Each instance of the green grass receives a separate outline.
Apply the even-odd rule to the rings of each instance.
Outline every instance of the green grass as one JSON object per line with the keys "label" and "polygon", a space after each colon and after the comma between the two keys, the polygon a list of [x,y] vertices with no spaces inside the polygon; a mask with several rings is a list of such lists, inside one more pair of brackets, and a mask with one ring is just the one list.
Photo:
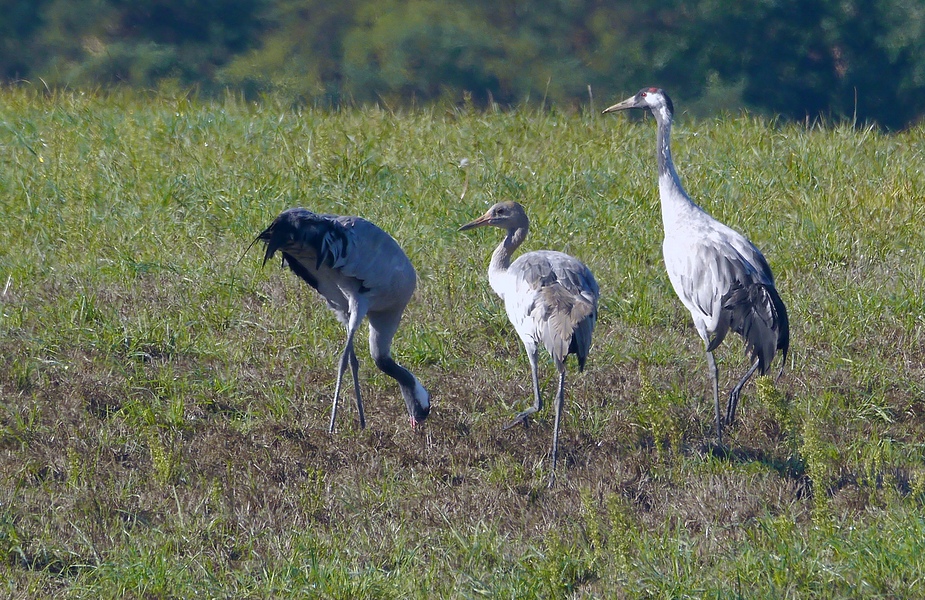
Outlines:
{"label": "green grass", "polygon": [[[393,113],[371,107],[334,113],[229,99],[211,103],[152,96],[38,93],[6,88],[0,94],[0,475],[0,594],[12,597],[551,597],[915,597],[925,595],[925,367],[925,203],[925,129],[890,135],[833,123],[807,128],[743,116],[696,122],[681,114],[674,135],[675,160],[688,191],[713,214],[749,236],[767,255],[792,318],[792,353],[782,380],[759,379],[745,390],[728,457],[711,454],[713,423],[703,349],[662,268],[652,120],[521,110],[484,113],[451,107]],[[419,271],[419,287],[392,350],[432,392],[434,411],[420,431],[410,431],[396,385],[373,367],[362,341],[358,347],[369,428],[358,432],[349,393],[334,436],[325,432],[342,330],[314,292],[276,265],[260,268],[260,250],[241,256],[254,237],[281,209],[296,206],[369,218],[398,238]],[[524,203],[533,224],[525,249],[555,248],[580,256],[602,285],[601,315],[586,373],[570,372],[557,484],[546,490],[552,418],[548,408],[530,428],[502,431],[501,426],[531,401],[526,357],[485,277],[488,258],[501,232],[458,234],[455,229],[501,198]],[[738,340],[729,339],[718,353],[725,390],[747,365]],[[542,362],[546,397],[553,393],[553,368]]]}

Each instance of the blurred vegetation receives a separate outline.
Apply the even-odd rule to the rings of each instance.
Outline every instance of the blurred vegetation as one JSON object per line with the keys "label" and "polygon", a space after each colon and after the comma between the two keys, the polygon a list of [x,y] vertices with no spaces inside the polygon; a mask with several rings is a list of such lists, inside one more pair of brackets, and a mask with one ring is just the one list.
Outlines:
{"label": "blurred vegetation", "polygon": [[54,88],[120,85],[214,95],[233,88],[252,98],[272,91],[300,104],[338,106],[348,103],[381,102],[392,107],[468,98],[479,107],[533,101],[566,106],[593,101],[594,92],[610,100],[651,84],[662,86],[684,99],[686,109],[699,114],[742,109],[799,120],[825,118],[873,121],[891,129],[908,126],[925,111],[925,5],[909,0],[747,0],[732,4],[715,0],[633,2],[629,0],[559,0],[548,3],[428,0],[255,0],[0,0],[0,77],[7,81],[29,81]]}

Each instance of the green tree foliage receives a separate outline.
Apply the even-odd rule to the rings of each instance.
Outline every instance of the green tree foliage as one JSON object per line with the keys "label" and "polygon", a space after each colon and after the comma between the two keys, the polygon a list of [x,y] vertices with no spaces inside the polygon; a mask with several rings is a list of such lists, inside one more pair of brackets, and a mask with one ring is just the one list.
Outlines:
{"label": "green tree foliage", "polygon": [[162,0],[40,0],[33,2],[11,1],[9,9],[16,17],[14,27],[0,26],[3,47],[15,50],[0,57],[0,68],[7,77],[40,77],[49,85],[72,86],[122,83],[137,86],[155,86],[164,81],[172,81],[185,85],[201,84],[211,89],[216,69],[255,43],[264,28],[257,16],[264,6],[263,1],[237,0],[187,0],[181,3]]}
{"label": "green tree foliage", "polygon": [[355,27],[344,38],[344,60],[345,90],[356,99],[369,100],[381,95],[396,101],[407,98],[433,99],[444,95],[457,96],[461,90],[473,90],[478,94],[495,92],[501,101],[513,101],[517,99],[510,80],[501,81],[506,53],[498,32],[478,7],[430,0],[414,0],[407,2],[392,0],[362,7]]}
{"label": "green tree foliage", "polygon": [[354,25],[360,4],[359,0],[342,0],[335,2],[324,0],[277,0],[267,5],[260,18],[265,25],[259,45],[239,55],[216,74],[219,84],[242,89],[249,94],[272,91],[285,94],[294,99],[339,103],[343,86],[343,40]]}
{"label": "green tree foliage", "polygon": [[821,114],[845,118],[874,119],[889,127],[898,127],[917,118],[925,108],[921,99],[924,89],[922,43],[925,38],[925,5],[904,0],[746,0],[732,5],[722,2],[700,2],[697,12],[676,35],[688,42],[688,51],[673,56],[672,65],[690,68],[669,74],[671,79],[684,80],[698,96],[697,83],[719,79],[728,82],[742,82],[741,100],[744,105],[797,119],[814,118]]}
{"label": "green tree foliage", "polygon": [[43,2],[26,2],[14,0],[0,0],[0,11],[4,15],[0,22],[0,75],[6,79],[13,79],[28,73],[35,57],[32,48],[36,29],[41,25],[40,10]]}
{"label": "green tree foliage", "polygon": [[821,117],[873,120],[893,129],[914,122],[925,110],[925,7],[914,0],[744,0],[733,4],[719,0],[654,0],[644,3],[628,0],[554,0],[548,3],[432,0],[182,0],[0,0],[0,75],[9,80],[40,77],[49,86],[77,86],[121,83],[152,88],[172,83],[210,93],[233,87],[249,95],[272,92],[296,101],[337,105],[346,102],[385,102],[392,106],[468,97],[478,104],[512,104],[528,100],[560,105],[584,104],[594,92],[610,99],[654,83],[670,90],[688,111],[703,113],[744,108],[800,120]]}

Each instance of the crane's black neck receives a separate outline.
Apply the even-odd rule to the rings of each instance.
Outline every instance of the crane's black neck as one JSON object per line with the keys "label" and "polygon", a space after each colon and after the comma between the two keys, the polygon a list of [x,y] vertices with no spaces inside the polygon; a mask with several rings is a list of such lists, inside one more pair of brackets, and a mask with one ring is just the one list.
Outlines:
{"label": "crane's black neck", "polygon": [[384,373],[396,380],[400,386],[413,390],[418,383],[412,373],[400,365],[389,356],[383,356],[375,359],[376,366]]}
{"label": "crane's black neck", "polygon": [[375,363],[379,369],[396,380],[400,386],[409,414],[416,422],[420,422],[427,418],[430,411],[430,406],[427,393],[412,373],[397,363],[389,355],[375,357]]}

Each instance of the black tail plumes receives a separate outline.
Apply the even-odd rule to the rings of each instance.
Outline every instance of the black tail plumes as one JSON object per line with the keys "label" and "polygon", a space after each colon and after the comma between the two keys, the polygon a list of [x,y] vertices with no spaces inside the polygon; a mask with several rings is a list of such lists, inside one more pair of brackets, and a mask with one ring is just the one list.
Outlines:
{"label": "black tail plumes", "polygon": [[786,360],[789,350],[790,339],[789,324],[789,317],[785,305],[774,287],[770,288],[770,295],[777,314],[778,322],[778,339],[777,348],[781,353],[781,367],[778,376],[782,374],[786,364]]}
{"label": "black tail plumes", "polygon": [[339,258],[346,254],[348,242],[347,237],[341,225],[326,215],[319,215],[305,209],[290,209],[280,214],[256,239],[266,243],[266,250],[264,264],[279,250],[290,244],[295,244],[313,250],[316,255],[316,270],[323,263],[333,267]]}
{"label": "black tail plumes", "polygon": [[789,321],[786,308],[775,288],[769,285],[757,284],[746,286],[736,282],[724,298],[723,309],[731,311],[730,329],[742,336],[746,344],[746,352],[751,354],[753,360],[758,359],[758,373],[766,374],[776,353],[780,349],[782,357],[781,373],[789,348]]}
{"label": "black tail plumes", "polygon": [[251,247],[260,240],[267,245],[263,262],[264,266],[279,250],[283,255],[283,266],[288,266],[293,273],[317,290],[319,284],[317,279],[308,268],[293,257],[287,250],[292,251],[296,248],[315,256],[315,267],[316,272],[323,264],[333,268],[339,259],[347,254],[348,240],[342,225],[328,215],[320,215],[303,208],[293,208],[283,212],[252,242]]}

